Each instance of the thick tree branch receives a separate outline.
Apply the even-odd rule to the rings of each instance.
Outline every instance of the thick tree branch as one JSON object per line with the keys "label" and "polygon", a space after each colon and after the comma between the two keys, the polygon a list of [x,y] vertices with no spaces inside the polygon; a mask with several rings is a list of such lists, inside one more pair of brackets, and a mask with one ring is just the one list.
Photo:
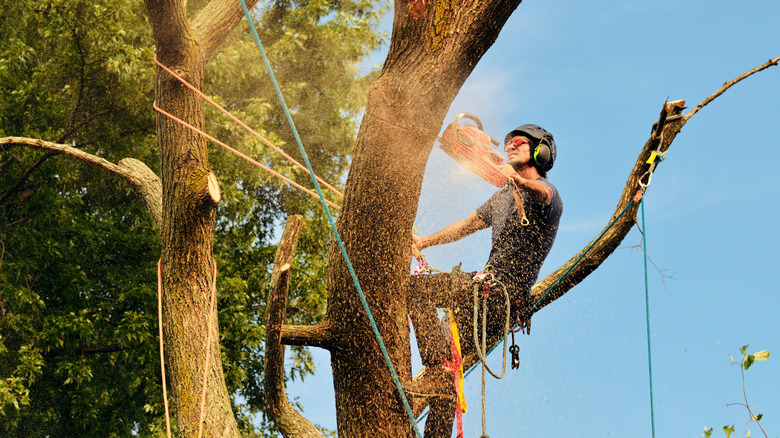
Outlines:
{"label": "thick tree branch", "polygon": [[19,137],[5,137],[0,139],[0,146],[23,146],[43,150],[52,155],[61,154],[69,156],[102,169],[127,181],[141,198],[147,207],[159,228],[162,222],[162,189],[160,180],[155,173],[139,160],[128,158],[122,160],[116,165],[104,159],[71,146],[43,141],[44,140]]}
{"label": "thick tree branch", "polygon": [[288,288],[289,272],[298,236],[303,224],[300,216],[291,216],[288,220],[283,233],[276,253],[269,291],[268,308],[265,370],[264,379],[267,413],[284,437],[322,437],[318,429],[301,415],[292,405],[287,398],[284,387],[284,346],[280,344],[281,336],[281,328],[284,321]]}
{"label": "thick tree branch", "polygon": [[313,326],[303,325],[285,325],[281,326],[281,343],[285,345],[304,346],[312,346],[327,349],[331,347],[334,334],[331,329],[330,325],[327,321],[322,324]]}
{"label": "thick tree branch", "polygon": [[[751,75],[778,63],[780,58],[776,58],[724,84],[721,88],[706,99],[687,115],[682,115],[684,101],[669,102],[665,104],[658,122],[654,126],[650,138],[643,147],[626,183],[615,211],[604,230],[579,253],[558,269],[533,286],[530,302],[534,303],[544,296],[544,298],[533,311],[535,312],[562,296],[594,271],[620,244],[635,223],[639,203],[635,198],[640,188],[638,183],[650,166],[648,159],[654,150],[666,152],[674,139],[688,120],[701,108],[719,96],[733,85]],[[475,354],[464,358],[464,367],[470,367],[479,360]],[[491,346],[495,345],[501,340],[497,337],[489,340]]]}
{"label": "thick tree branch", "polygon": [[[213,0],[206,5],[197,15],[192,21],[194,32],[204,52],[207,59],[215,49],[244,17],[244,12],[238,0]],[[250,10],[259,0],[246,0],[246,5]]]}

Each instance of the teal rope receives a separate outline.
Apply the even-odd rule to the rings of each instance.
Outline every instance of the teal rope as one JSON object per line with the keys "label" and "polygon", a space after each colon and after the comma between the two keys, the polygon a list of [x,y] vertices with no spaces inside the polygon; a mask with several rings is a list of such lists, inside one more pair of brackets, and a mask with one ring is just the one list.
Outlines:
{"label": "teal rope", "polygon": [[644,203],[642,203],[641,206],[643,243],[642,246],[644,258],[644,269],[645,291],[646,316],[647,330],[648,363],[649,379],[650,408],[651,420],[652,437],[655,438],[654,412],[653,393],[652,363],[651,358],[650,316],[649,309],[649,293],[648,280],[647,257],[647,247],[646,249],[647,238],[645,226]]}
{"label": "teal rope", "polygon": [[[598,243],[601,239],[634,203],[633,198],[627,205],[608,225],[563,274],[558,279],[554,284],[550,286],[547,290],[533,305],[531,309],[532,310],[540,303],[541,303],[548,294],[573,270],[596,243]],[[464,379],[475,369],[476,364],[475,362],[464,375]],[[485,356],[489,355],[498,345],[498,342],[489,350]]]}
{"label": "teal rope", "polygon": [[322,206],[327,216],[328,220],[358,293],[363,307],[367,315],[385,361],[389,369],[397,390],[401,398],[406,411],[413,425],[417,437],[422,438],[411,408],[402,388],[399,378],[395,370],[365,297],[343,243],[337,230],[333,219],[311,165],[276,79],[244,0],[239,0],[257,45],[261,53],[264,62],[293,134],[304,161],[309,171],[313,183],[320,198]]}

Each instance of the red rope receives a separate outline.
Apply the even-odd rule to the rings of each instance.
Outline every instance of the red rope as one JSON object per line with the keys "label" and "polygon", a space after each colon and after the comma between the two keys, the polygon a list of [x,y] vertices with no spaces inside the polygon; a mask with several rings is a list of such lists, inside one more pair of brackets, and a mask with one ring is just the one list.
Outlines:
{"label": "red rope", "polygon": [[444,361],[445,368],[452,370],[454,375],[454,384],[456,396],[456,416],[457,438],[463,438],[463,426],[462,415],[465,411],[465,398],[462,392],[462,357],[460,353],[460,348],[457,330],[454,320],[454,316],[451,310],[447,310],[450,329],[451,349],[452,361]]}
{"label": "red rope", "polygon": [[[203,93],[195,87],[187,82],[183,78],[161,63],[160,63],[155,54],[154,59],[156,64],[205,100],[232,120],[237,123],[249,132],[267,145],[275,150],[288,160],[308,174],[310,173],[307,167],[301,164],[278,147],[262,136],[254,130]],[[335,188],[319,177],[315,175],[316,179],[339,197],[343,198],[343,194]]]}
{"label": "red rope", "polygon": [[[316,193],[304,187],[283,175],[275,171],[269,167],[260,163],[248,156],[220,141],[194,126],[161,109],[154,100],[153,105],[154,109],[169,118],[176,122],[201,135],[236,155],[246,160],[297,188],[318,199],[320,198]],[[326,200],[325,202],[329,205],[338,210],[340,210],[339,206],[330,201]]]}

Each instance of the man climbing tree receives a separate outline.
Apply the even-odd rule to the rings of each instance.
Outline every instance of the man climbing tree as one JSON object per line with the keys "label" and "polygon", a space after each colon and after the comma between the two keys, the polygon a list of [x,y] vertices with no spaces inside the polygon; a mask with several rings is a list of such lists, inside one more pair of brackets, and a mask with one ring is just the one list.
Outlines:
{"label": "man climbing tree", "polygon": [[[553,166],[556,156],[556,146],[552,135],[538,125],[522,125],[505,135],[505,149],[509,163],[499,167],[510,183],[497,192],[485,203],[465,219],[456,222],[433,234],[426,236],[413,235],[413,243],[418,250],[459,240],[476,231],[492,227],[492,247],[487,264],[495,275],[496,283],[505,286],[511,305],[511,312],[507,316],[504,294],[494,290],[487,299],[488,316],[485,322],[488,336],[497,336],[502,333],[508,321],[515,322],[530,335],[531,307],[529,300],[531,288],[536,281],[542,264],[555,239],[563,207],[562,201],[555,186],[546,180],[546,174]],[[473,273],[464,273],[457,267],[450,273],[412,276],[408,296],[410,314],[416,331],[422,363],[426,367],[422,378],[405,385],[407,393],[418,396],[438,398],[431,405],[431,409],[447,411],[450,415],[431,415],[440,420],[429,423],[424,436],[449,436],[452,426],[455,393],[453,371],[445,367],[444,362],[450,360],[450,345],[440,327],[436,307],[446,307],[452,310],[461,338],[463,355],[474,353],[476,340],[470,335],[474,324],[472,290],[477,279]]]}

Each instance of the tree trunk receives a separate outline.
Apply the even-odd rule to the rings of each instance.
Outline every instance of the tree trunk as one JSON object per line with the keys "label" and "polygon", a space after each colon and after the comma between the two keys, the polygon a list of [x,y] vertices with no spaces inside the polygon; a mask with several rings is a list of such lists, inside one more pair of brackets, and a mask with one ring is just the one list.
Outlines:
{"label": "tree trunk", "polygon": [[[220,199],[219,186],[209,164],[205,140],[197,134],[158,113],[157,118],[157,132],[160,151],[162,188],[162,241],[163,331],[166,365],[169,375],[172,403],[180,436],[240,436],[222,371],[217,314],[215,303],[217,266],[212,254],[215,211]],[[211,53],[243,16],[240,6],[234,0],[212,0],[191,21],[187,16],[186,0],[145,0],[159,61],[174,71],[195,87],[202,88],[205,67]],[[204,124],[203,104],[200,98],[162,69],[158,68],[155,95],[158,106],[163,110],[201,130]],[[203,406],[204,383],[206,400]],[[250,7],[257,1],[247,1]]]}
{"label": "tree trunk", "polygon": [[[350,170],[338,228],[396,370],[402,380],[411,379],[409,328],[406,307],[406,286],[411,255],[411,230],[416,213],[425,165],[450,104],[478,61],[495,40],[501,28],[520,1],[463,1],[412,2],[425,9],[407,8],[407,2],[396,1],[392,42],[382,74],[371,87]],[[359,300],[357,293],[338,248],[334,245],[330,254],[328,317],[334,332],[342,334],[331,347],[339,436],[343,438],[377,436],[409,436],[411,427]]]}
{"label": "tree trunk", "polygon": [[[203,436],[226,436],[225,431],[230,431],[232,436],[239,436],[222,372],[216,308],[209,319],[211,294],[216,292],[212,286],[217,272],[212,253],[215,210],[219,198],[208,185],[214,178],[209,166],[205,142],[191,131],[162,116],[158,116],[158,142],[160,149],[163,190],[162,263],[163,269],[163,321],[166,361],[170,375],[172,402],[180,436],[197,436],[201,412],[201,398],[205,363],[208,350],[209,362],[206,409],[204,413]],[[203,125],[203,108],[200,99],[164,72],[158,71],[156,98],[160,107],[170,113],[199,127]],[[202,83],[205,60],[196,52],[177,65],[188,81],[198,86]]]}

